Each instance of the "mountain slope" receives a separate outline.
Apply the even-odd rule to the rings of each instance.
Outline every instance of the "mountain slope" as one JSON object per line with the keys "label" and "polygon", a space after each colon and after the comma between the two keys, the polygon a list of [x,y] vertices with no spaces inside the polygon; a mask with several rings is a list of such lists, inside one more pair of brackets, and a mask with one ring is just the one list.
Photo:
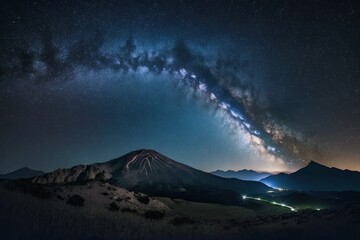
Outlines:
{"label": "mountain slope", "polygon": [[334,168],[330,168],[317,163],[312,161],[305,167],[301,169],[296,172],[290,174],[286,174],[282,173],[262,179],[261,181],[269,186],[297,190],[303,190],[326,191],[346,191],[351,190],[360,191],[360,172],[345,170]]}
{"label": "mountain slope", "polygon": [[23,167],[15,171],[5,174],[0,175],[0,179],[22,179],[31,178],[45,174],[45,172],[37,170],[34,170],[27,167]]}
{"label": "mountain slope", "polygon": [[243,180],[258,181],[271,175],[270,173],[257,172],[253,170],[250,170],[245,169],[236,171],[230,170],[226,171],[218,170],[211,172],[210,173],[217,176],[227,178],[235,178]]}
{"label": "mountain slope", "polygon": [[44,184],[78,182],[92,180],[98,180],[107,181],[112,184],[118,186],[134,191],[144,192],[151,195],[182,198],[188,200],[210,202],[233,203],[239,200],[239,194],[262,193],[270,189],[262,183],[256,182],[222,178],[190,167],[175,161],[153,150],[137,150],[129,153],[123,156],[104,163],[98,163],[90,165],[81,165],[68,169],[59,169],[53,172],[34,178],[33,182]]}

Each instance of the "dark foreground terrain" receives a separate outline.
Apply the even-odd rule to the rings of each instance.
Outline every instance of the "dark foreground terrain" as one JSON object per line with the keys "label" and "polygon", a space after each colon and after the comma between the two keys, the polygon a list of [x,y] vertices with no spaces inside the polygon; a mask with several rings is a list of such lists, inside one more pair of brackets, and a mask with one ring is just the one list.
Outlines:
{"label": "dark foreground terrain", "polygon": [[[245,200],[257,203],[250,208],[245,204],[241,206],[225,206],[220,204],[191,202],[179,199],[149,197],[145,194],[130,192],[124,189],[114,187],[106,183],[92,182],[79,186],[74,185],[56,186],[44,186],[21,182],[2,181],[0,188],[0,230],[2,239],[358,239],[360,232],[360,206],[357,201],[345,202],[330,209],[314,210],[300,207],[295,211],[291,211],[287,208],[249,199]],[[298,198],[293,193],[290,198]],[[287,197],[281,197],[285,202]],[[316,201],[322,198],[317,196]],[[305,197],[301,194],[300,199]]]}

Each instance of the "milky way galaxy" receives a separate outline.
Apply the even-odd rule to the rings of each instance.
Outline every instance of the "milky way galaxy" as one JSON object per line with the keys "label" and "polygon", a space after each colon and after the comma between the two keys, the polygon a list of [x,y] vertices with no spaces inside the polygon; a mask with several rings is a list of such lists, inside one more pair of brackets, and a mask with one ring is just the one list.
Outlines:
{"label": "milky way galaxy", "polygon": [[[24,165],[45,170],[107,160],[138,148],[153,148],[179,161],[204,170],[250,168],[263,171],[293,171],[313,160],[343,168],[359,169],[359,88],[358,50],[353,47],[360,36],[352,34],[359,11],[351,2],[342,6],[336,15],[331,10],[335,5],[330,2],[322,15],[315,12],[306,18],[295,18],[296,14],[302,16],[302,12],[282,1],[263,6],[261,2],[225,3],[220,5],[214,1],[200,1],[196,3],[177,2],[171,5],[165,2],[103,2],[69,1],[65,3],[6,1],[2,15],[0,81],[1,120],[0,129],[1,171],[7,171]],[[327,25],[335,26],[331,33]],[[328,23],[330,17],[334,23]]]}

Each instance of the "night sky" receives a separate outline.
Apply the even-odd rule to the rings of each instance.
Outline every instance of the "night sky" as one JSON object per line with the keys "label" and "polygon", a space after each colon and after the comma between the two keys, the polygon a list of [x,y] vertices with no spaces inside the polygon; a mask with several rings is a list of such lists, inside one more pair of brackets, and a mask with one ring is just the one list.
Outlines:
{"label": "night sky", "polygon": [[47,171],[62,167],[106,161],[134,150],[145,148],[154,149],[175,160],[205,171],[247,168],[264,171],[293,171],[313,160],[329,166],[360,170],[360,7],[358,1],[89,1],[5,1],[0,6],[0,173],[11,171],[24,166]]}

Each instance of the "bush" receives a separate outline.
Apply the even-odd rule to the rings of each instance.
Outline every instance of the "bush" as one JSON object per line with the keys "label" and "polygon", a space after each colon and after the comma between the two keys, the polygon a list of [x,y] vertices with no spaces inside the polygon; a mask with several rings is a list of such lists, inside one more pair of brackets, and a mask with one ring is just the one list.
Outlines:
{"label": "bush", "polygon": [[176,217],[169,223],[172,223],[174,225],[192,224],[196,223],[195,222],[194,220],[189,217],[185,216],[180,216],[182,217]]}
{"label": "bush", "polygon": [[148,204],[150,201],[150,200],[149,196],[144,195],[146,196],[137,195],[139,196],[136,196],[137,200],[140,202],[144,204]]}
{"label": "bush", "polygon": [[67,204],[69,204],[73,206],[84,206],[85,199],[79,195],[76,194],[74,195],[68,198],[70,199],[67,200]]}
{"label": "bush", "polygon": [[30,194],[35,197],[43,199],[48,199],[51,197],[51,193],[49,189],[48,190],[46,186],[39,184],[33,183],[30,181],[26,179],[19,179],[21,180],[17,180],[13,181],[13,184],[8,184],[7,187],[9,190],[13,190],[17,189],[24,193]]}
{"label": "bush", "polygon": [[51,196],[51,192],[49,190],[42,186],[36,185],[35,184],[32,190],[32,195],[35,197],[43,199],[49,199]]}
{"label": "bush", "polygon": [[160,211],[154,210],[149,210],[145,212],[144,217],[148,219],[159,220],[163,218],[165,214],[163,214],[165,213]]}
{"label": "bush", "polygon": [[117,211],[121,208],[114,202],[113,202],[109,204],[109,210],[112,211]]}
{"label": "bush", "polygon": [[64,200],[64,199],[59,193],[58,195],[57,193],[56,198],[60,200]]}
{"label": "bush", "polygon": [[124,207],[121,211],[125,213],[126,212],[132,213],[136,213],[138,212],[134,209],[131,209],[127,207],[125,209]]}

